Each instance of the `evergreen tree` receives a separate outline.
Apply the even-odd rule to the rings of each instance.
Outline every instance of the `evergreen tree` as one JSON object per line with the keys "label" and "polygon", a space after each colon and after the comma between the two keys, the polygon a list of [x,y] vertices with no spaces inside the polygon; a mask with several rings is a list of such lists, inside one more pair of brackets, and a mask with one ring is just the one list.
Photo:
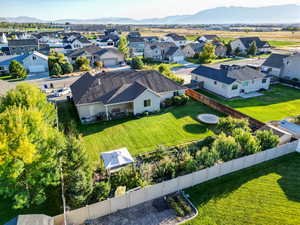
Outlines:
{"label": "evergreen tree", "polygon": [[248,50],[247,53],[248,55],[255,56],[257,53],[257,46],[255,41],[253,41],[250,45]]}
{"label": "evergreen tree", "polygon": [[14,78],[26,78],[27,76],[27,72],[25,68],[24,68],[22,64],[15,60],[12,60],[9,66],[9,72],[13,79]]}
{"label": "evergreen tree", "polygon": [[84,65],[86,65],[85,67],[90,65],[90,61],[84,56],[80,56],[76,58],[75,63],[76,68],[79,69]]}

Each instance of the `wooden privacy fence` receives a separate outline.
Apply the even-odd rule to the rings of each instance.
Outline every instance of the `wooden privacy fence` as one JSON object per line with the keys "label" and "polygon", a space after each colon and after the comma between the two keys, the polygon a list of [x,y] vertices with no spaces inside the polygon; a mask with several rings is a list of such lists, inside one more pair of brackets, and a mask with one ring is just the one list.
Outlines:
{"label": "wooden privacy fence", "polygon": [[258,129],[266,125],[266,124],[249,116],[230,107],[225,105],[206,96],[198,92],[191,89],[187,89],[185,94],[196,100],[216,110],[224,113],[235,118],[243,118],[248,120],[250,125],[253,129]]}
{"label": "wooden privacy fence", "polygon": [[[298,140],[291,143],[261,152],[219,164],[212,167],[197,171],[193,173],[182,176],[163,182],[128,192],[124,195],[119,197],[109,199],[81,208],[67,212],[66,216],[68,224],[74,224],[76,225],[84,223],[84,221],[98,218],[115,212],[119,210],[135,206],[144,202],[158,198],[196,185],[233,172],[270,160],[274,159],[279,157],[296,151],[300,152],[300,143]],[[54,216],[55,225],[63,225],[63,215]]]}

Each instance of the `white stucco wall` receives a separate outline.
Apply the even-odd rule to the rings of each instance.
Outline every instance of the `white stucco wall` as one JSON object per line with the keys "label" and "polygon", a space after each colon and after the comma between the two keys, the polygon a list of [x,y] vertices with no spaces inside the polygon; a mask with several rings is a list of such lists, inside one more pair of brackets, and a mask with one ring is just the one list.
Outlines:
{"label": "white stucco wall", "polygon": [[239,48],[241,52],[245,52],[246,50],[246,49],[242,42],[238,39],[234,40],[230,43],[233,53],[234,52],[236,48]]}
{"label": "white stucco wall", "polygon": [[[148,90],[144,90],[146,91],[144,92],[134,100],[134,114],[138,114],[147,111],[152,112],[161,110],[160,109],[160,96],[159,96]],[[148,107],[144,107],[144,101],[150,99],[151,101],[151,105]]]}
{"label": "white stucco wall", "polygon": [[279,77],[281,72],[281,69],[279,68],[270,67],[266,66],[262,66],[262,71],[267,72],[268,70],[268,74],[271,75]]}
{"label": "white stucco wall", "polygon": [[300,80],[300,54],[297,54],[290,56],[284,59],[284,64],[281,76],[283,77],[287,77],[293,79],[291,78],[296,78]]}
{"label": "white stucco wall", "polygon": [[105,108],[103,104],[101,103],[94,103],[90,104],[76,105],[79,116],[80,119],[84,118],[88,118],[93,117],[100,113],[105,112]]}
{"label": "white stucco wall", "polygon": [[48,71],[48,60],[44,58],[38,56],[34,54],[29,55],[27,58],[26,57],[23,61],[23,64],[26,69],[29,70],[30,70],[30,67],[39,67],[43,68],[43,71]]}

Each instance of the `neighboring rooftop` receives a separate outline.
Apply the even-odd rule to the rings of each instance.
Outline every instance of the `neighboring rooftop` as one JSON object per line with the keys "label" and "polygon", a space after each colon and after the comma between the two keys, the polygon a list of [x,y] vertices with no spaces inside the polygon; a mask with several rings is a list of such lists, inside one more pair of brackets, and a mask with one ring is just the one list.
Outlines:
{"label": "neighboring rooftop", "polygon": [[174,41],[184,41],[187,39],[185,37],[174,33],[171,33],[166,35],[167,37],[171,37]]}
{"label": "neighboring rooftop", "polygon": [[238,39],[240,39],[240,40],[246,48],[249,48],[252,43],[255,42],[256,42],[256,44],[257,48],[261,48],[265,47],[266,44],[270,45],[267,43],[269,42],[263,41],[258,37],[243,37]]}
{"label": "neighboring rooftop", "polygon": [[256,79],[260,78],[264,78],[266,75],[263,73],[247,66],[239,67],[241,66],[229,66],[226,68],[216,68],[205,66],[199,66],[199,67],[192,71],[192,73],[198,75],[221,82],[226,84],[230,84],[236,81],[244,81]]}
{"label": "neighboring rooftop", "polygon": [[37,39],[22,39],[20,40],[8,40],[8,46],[30,46],[37,45],[39,44]]}
{"label": "neighboring rooftop", "polygon": [[75,104],[82,104],[96,102],[101,102],[104,104],[110,104],[129,101],[133,100],[147,89],[149,89],[154,92],[158,93],[179,90],[185,89],[173,81],[160,74],[159,72],[152,70],[145,70],[141,71],[131,70],[126,71],[99,73],[93,76],[89,73],[83,76],[74,83],[71,86],[73,97]]}
{"label": "neighboring rooftop", "polygon": [[278,69],[282,68],[283,64],[283,59],[289,56],[289,55],[273,53],[272,55],[268,57],[264,63],[261,65],[263,66],[275,68],[279,68]]}

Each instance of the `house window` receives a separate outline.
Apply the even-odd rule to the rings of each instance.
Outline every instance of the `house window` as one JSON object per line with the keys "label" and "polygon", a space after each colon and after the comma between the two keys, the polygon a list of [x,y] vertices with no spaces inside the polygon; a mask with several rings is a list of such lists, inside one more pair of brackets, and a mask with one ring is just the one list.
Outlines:
{"label": "house window", "polygon": [[173,94],[173,96],[179,96],[179,91],[175,91]]}
{"label": "house window", "polygon": [[267,79],[263,79],[262,82],[262,83],[266,83],[267,81]]}
{"label": "house window", "polygon": [[32,59],[35,60],[37,59],[36,56],[33,56]]}
{"label": "house window", "polygon": [[214,81],[214,84],[217,85],[217,81]]}
{"label": "house window", "polygon": [[150,107],[151,105],[151,99],[146,99],[148,100],[144,100],[144,107]]}
{"label": "house window", "polygon": [[238,85],[236,84],[235,83],[232,87],[232,90],[237,90],[238,89]]}

